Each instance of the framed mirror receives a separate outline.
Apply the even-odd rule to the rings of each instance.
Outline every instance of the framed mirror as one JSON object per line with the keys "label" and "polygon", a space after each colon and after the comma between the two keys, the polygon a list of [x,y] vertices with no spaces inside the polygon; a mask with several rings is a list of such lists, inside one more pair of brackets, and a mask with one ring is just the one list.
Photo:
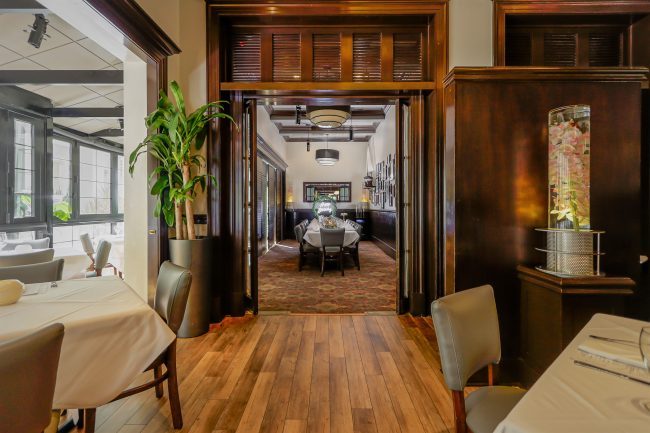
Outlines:
{"label": "framed mirror", "polygon": [[303,202],[313,202],[318,196],[322,195],[331,196],[338,202],[351,202],[351,182],[303,182]]}

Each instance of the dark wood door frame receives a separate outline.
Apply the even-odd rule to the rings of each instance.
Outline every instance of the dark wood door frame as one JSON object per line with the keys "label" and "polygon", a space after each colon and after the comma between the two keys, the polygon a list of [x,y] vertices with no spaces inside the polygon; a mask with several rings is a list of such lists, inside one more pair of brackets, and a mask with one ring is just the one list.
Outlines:
{"label": "dark wood door frame", "polygon": [[650,14],[650,2],[646,0],[592,0],[550,1],[503,0],[494,0],[493,24],[494,66],[505,66],[505,54],[506,20],[508,16],[517,15],[593,15],[618,14]]}
{"label": "dark wood door frame", "polygon": [[[113,24],[124,36],[124,45],[131,51],[140,57],[147,65],[147,112],[153,111],[157,103],[159,91],[167,88],[167,58],[182,51],[172,40],[138,4],[135,0],[85,0],[86,3]],[[153,210],[156,204],[154,198],[150,196],[148,204],[148,267],[147,272],[149,284],[148,290],[148,303],[153,304],[156,280],[160,263],[168,258],[167,225],[162,221],[153,217]],[[154,158],[150,157],[147,160],[147,171],[150,172],[158,165]]]}

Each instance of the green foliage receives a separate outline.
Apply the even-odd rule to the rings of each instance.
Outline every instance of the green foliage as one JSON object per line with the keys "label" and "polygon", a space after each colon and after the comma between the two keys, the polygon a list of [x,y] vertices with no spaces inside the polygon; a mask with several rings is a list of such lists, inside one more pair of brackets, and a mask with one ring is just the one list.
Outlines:
{"label": "green foliage", "polygon": [[[191,201],[195,198],[197,184],[203,192],[207,187],[208,181],[216,182],[213,176],[198,173],[205,163],[203,156],[192,153],[202,148],[206,140],[209,123],[214,119],[227,119],[234,123],[234,118],[223,112],[226,101],[217,101],[206,104],[187,115],[183,94],[178,84],[174,80],[170,84],[171,101],[166,93],[161,90],[157,108],[144,120],[150,133],[129,156],[129,173],[133,175],[138,158],[147,153],[154,157],[159,164],[149,175],[150,193],[159,199],[153,214],[157,217],[162,214],[168,226],[175,226],[175,204],[182,204],[187,200]],[[184,167],[190,167],[190,178],[184,182],[182,172]]]}
{"label": "green foliage", "polygon": [[72,207],[68,202],[64,201],[53,205],[53,216],[61,221],[65,222],[69,221],[72,215]]}

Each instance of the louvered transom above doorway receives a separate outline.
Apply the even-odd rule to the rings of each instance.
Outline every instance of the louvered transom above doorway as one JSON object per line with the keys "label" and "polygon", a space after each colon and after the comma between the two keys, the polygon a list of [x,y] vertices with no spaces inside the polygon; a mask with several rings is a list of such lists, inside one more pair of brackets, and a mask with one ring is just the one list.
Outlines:
{"label": "louvered transom above doorway", "polygon": [[418,82],[435,80],[430,75],[433,68],[428,65],[428,59],[433,57],[428,48],[427,28],[422,26],[384,28],[380,27],[362,27],[357,30],[351,27],[312,26],[308,28],[283,27],[261,28],[247,27],[234,29],[230,36],[230,48],[229,81],[238,82]]}

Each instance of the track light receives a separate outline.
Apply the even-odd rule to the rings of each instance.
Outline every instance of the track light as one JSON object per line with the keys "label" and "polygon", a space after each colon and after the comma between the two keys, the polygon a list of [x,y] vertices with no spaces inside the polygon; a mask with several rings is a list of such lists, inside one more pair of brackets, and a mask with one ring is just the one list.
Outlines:
{"label": "track light", "polygon": [[307,152],[310,152],[310,131],[311,127],[309,127],[308,132],[308,136],[306,146]]}
{"label": "track light", "polygon": [[46,34],[48,21],[43,14],[35,14],[35,20],[32,26],[28,39],[28,43],[38,49],[40,47],[45,36],[50,37]]}
{"label": "track light", "polygon": [[301,124],[301,110],[300,106],[296,106],[296,124],[299,125]]}
{"label": "track light", "polygon": [[350,124],[349,135],[349,139],[350,141],[354,141],[354,137],[353,126],[352,117],[350,113]]}
{"label": "track light", "polygon": [[123,118],[119,118],[118,121],[120,129],[120,130],[124,131],[124,120]]}

